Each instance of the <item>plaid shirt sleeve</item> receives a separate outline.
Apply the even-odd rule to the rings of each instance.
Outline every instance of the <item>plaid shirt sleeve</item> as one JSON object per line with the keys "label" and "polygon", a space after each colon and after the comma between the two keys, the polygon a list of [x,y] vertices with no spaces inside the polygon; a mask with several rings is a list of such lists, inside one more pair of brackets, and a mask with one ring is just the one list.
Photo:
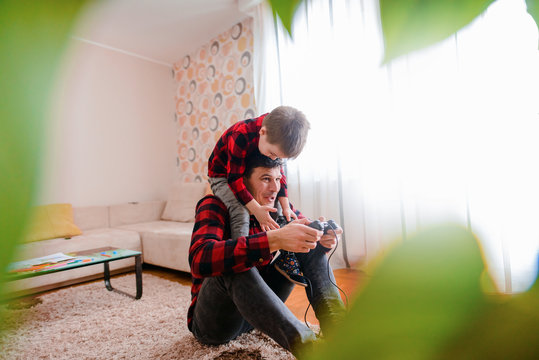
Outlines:
{"label": "plaid shirt sleeve", "polygon": [[228,213],[224,204],[214,196],[206,196],[197,205],[195,223],[189,253],[189,258],[191,273],[194,278],[200,278],[246,271],[255,266],[268,264],[272,258],[267,237],[265,232],[239,238],[235,240],[226,238],[227,231]]}
{"label": "plaid shirt sleeve", "polygon": [[242,205],[245,205],[253,199],[252,196],[246,188],[243,179],[243,175],[246,169],[246,160],[248,153],[249,137],[248,133],[237,132],[228,137],[228,149],[229,153],[227,167],[227,179],[230,188]]}
{"label": "plaid shirt sleeve", "polygon": [[287,188],[287,184],[286,179],[282,165],[280,169],[281,175],[281,179],[280,181],[281,187],[277,195],[277,197],[288,197]]}

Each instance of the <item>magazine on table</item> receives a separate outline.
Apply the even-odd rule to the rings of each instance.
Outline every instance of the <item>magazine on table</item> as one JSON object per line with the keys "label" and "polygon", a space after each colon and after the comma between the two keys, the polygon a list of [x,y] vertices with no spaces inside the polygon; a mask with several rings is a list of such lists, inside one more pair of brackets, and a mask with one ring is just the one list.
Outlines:
{"label": "magazine on table", "polygon": [[45,269],[50,266],[59,264],[74,259],[75,257],[67,255],[62,252],[57,253],[41,257],[30,259],[12,263],[8,265],[8,272],[12,272],[33,271],[41,269]]}

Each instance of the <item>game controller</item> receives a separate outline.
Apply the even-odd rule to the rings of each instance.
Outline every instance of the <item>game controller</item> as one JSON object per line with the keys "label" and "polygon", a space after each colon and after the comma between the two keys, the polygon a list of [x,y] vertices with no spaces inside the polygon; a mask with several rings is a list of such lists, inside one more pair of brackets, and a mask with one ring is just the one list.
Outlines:
{"label": "game controller", "polygon": [[[326,234],[333,234],[332,230],[336,230],[340,227],[338,225],[335,221],[331,220],[326,221],[328,222],[323,222],[319,220],[315,220],[313,221],[306,226],[308,226],[317,230],[322,231]],[[281,216],[277,216],[276,220],[275,220],[279,226],[279,227],[283,227],[289,223],[284,216],[280,215]]]}
{"label": "game controller", "polygon": [[275,220],[279,226],[280,227],[282,227],[288,224],[289,223],[284,215],[279,215]]}
{"label": "game controller", "polygon": [[323,222],[319,220],[315,220],[308,224],[307,226],[323,232],[324,234],[328,234],[333,231],[335,231],[338,227],[337,223],[336,223],[332,220],[328,220],[327,222]]}

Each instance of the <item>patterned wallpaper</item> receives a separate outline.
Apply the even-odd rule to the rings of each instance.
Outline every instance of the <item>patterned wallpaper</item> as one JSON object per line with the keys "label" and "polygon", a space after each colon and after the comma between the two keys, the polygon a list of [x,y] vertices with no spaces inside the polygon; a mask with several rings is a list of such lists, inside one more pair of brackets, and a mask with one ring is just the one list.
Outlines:
{"label": "patterned wallpaper", "polygon": [[174,64],[175,76],[178,85],[175,97],[176,103],[176,116],[178,125],[177,154],[178,177],[180,182],[207,181],[207,162],[212,150],[220,136],[229,126],[240,120],[255,117],[252,58],[253,50],[252,18],[239,23]]}

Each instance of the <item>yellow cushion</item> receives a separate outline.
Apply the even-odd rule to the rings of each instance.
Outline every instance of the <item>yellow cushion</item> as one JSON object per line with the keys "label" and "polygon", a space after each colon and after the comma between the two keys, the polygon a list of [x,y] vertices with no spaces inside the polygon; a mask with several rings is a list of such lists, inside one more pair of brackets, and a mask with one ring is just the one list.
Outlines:
{"label": "yellow cushion", "polygon": [[34,207],[31,219],[29,223],[25,240],[26,242],[30,242],[56,238],[69,238],[73,236],[82,234],[82,231],[73,223],[73,212],[71,204],[53,204],[49,205]]}

